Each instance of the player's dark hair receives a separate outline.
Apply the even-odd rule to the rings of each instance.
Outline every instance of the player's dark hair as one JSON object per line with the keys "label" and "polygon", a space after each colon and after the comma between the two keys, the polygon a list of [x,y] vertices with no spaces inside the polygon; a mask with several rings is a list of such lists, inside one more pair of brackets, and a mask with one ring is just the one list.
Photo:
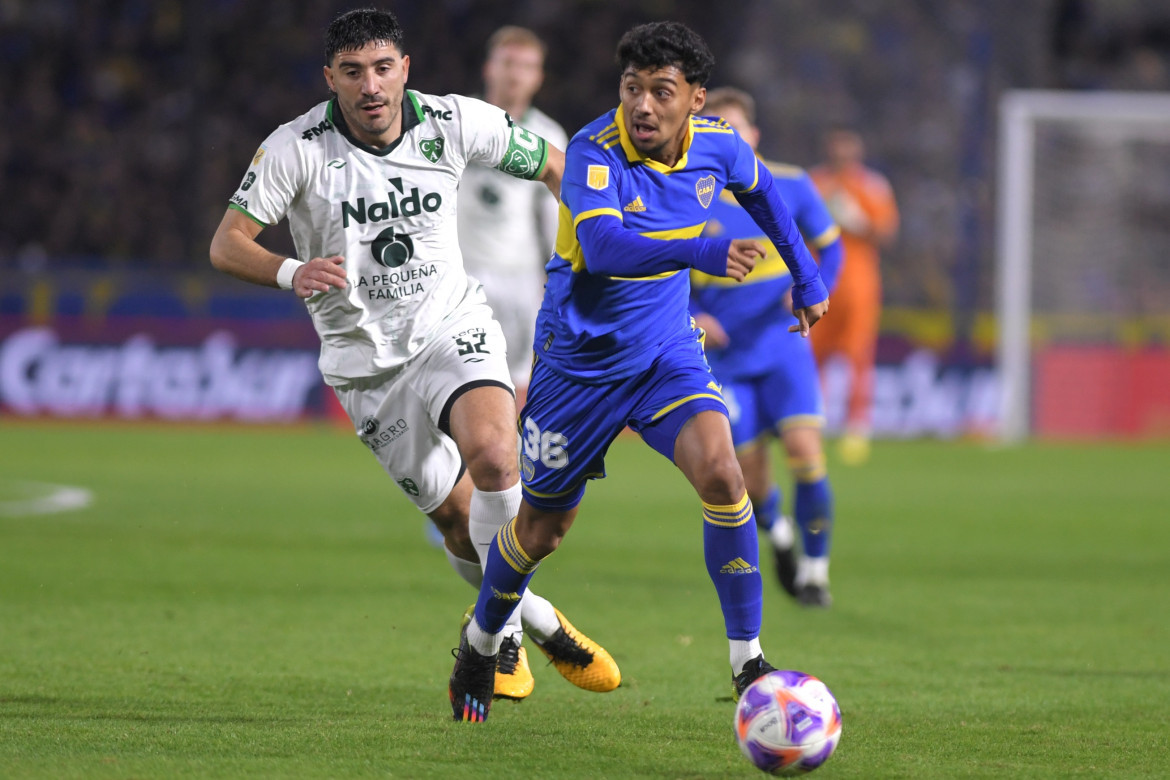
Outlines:
{"label": "player's dark hair", "polygon": [[325,32],[325,65],[332,65],[334,56],[340,52],[357,51],[370,43],[394,45],[399,51],[403,53],[404,33],[397,19],[392,13],[371,8],[350,10],[340,15],[331,22]]}
{"label": "player's dark hair", "polygon": [[635,70],[657,69],[674,65],[681,70],[688,83],[704,86],[710,76],[715,60],[708,46],[700,36],[688,27],[678,22],[653,22],[634,27],[625,33],[619,42],[616,57],[620,70],[624,72],[632,66]]}

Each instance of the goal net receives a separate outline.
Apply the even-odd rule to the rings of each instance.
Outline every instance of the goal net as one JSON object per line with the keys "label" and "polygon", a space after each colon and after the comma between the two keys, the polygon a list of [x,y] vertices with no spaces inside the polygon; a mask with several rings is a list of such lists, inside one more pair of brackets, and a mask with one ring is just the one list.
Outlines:
{"label": "goal net", "polygon": [[998,366],[1002,386],[1001,433],[1009,441],[1030,435],[1069,437],[1170,435],[1170,94],[1009,91],[1001,100],[998,161],[997,268]]}

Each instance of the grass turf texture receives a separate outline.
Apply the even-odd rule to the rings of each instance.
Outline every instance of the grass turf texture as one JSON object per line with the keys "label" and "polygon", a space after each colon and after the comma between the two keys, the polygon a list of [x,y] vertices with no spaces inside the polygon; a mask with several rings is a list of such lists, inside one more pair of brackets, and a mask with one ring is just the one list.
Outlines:
{"label": "grass turf texture", "polygon": [[[715,595],[702,564],[699,506],[679,474],[635,438],[620,440],[611,453],[608,479],[592,484],[576,527],[533,582],[583,630],[608,647],[624,670],[623,687],[604,696],[573,689],[531,648],[537,688],[524,703],[498,702],[483,727],[452,722],[445,692],[461,613],[474,595],[424,539],[421,518],[351,434],[330,429],[260,430],[12,424],[0,427],[0,508],[35,481],[86,487],[96,496],[90,508],[58,514],[0,517],[0,776],[61,778],[301,776],[438,777],[757,777],[734,746],[726,645]],[[1163,777],[1170,769],[1170,522],[1170,448],[1163,446],[1038,446],[996,451],[972,443],[880,442],[866,467],[831,467],[838,509],[831,611],[804,611],[779,594],[766,557],[764,646],[774,664],[817,674],[831,687],[843,707],[844,739],[818,777]]]}

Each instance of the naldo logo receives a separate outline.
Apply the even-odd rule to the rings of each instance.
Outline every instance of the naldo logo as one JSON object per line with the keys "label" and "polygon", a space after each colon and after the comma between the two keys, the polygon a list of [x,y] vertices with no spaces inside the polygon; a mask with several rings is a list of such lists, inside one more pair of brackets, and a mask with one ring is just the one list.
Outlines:
{"label": "naldo logo", "polygon": [[409,235],[402,233],[397,233],[392,226],[381,231],[374,239],[371,246],[371,250],[375,261],[386,268],[396,268],[409,261],[413,256],[413,242]]}

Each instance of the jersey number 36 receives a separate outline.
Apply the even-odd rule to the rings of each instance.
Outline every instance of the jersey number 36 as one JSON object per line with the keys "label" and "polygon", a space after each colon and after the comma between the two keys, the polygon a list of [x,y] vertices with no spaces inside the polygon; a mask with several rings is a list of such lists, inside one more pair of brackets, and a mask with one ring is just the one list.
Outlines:
{"label": "jersey number 36", "polygon": [[532,461],[539,461],[548,468],[557,469],[563,468],[568,465],[569,460],[567,448],[568,440],[563,434],[555,432],[542,432],[531,418],[527,418],[524,423],[524,444],[525,455]]}

